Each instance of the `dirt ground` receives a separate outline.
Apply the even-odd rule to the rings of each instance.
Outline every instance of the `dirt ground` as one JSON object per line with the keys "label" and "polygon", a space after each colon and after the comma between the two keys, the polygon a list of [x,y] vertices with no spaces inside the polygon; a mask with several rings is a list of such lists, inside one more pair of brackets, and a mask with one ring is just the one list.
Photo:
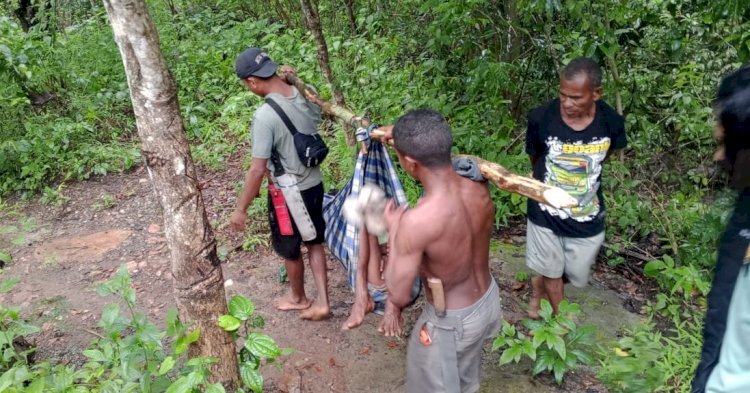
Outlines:
{"label": "dirt ground", "polygon": [[[129,173],[111,175],[68,185],[62,192],[68,200],[61,207],[34,203],[11,205],[0,212],[0,249],[12,251],[14,262],[5,267],[4,277],[15,276],[23,280],[16,288],[0,297],[4,305],[20,305],[25,315],[43,329],[34,339],[38,358],[77,363],[82,362],[81,350],[96,337],[98,320],[104,305],[116,299],[97,296],[95,287],[113,275],[120,265],[126,265],[132,275],[139,306],[152,320],[160,322],[172,304],[170,262],[162,228],[161,212],[146,171],[141,168]],[[238,164],[230,164],[226,171],[200,174],[205,201],[219,244],[219,254],[226,258],[223,267],[227,295],[243,294],[256,303],[256,311],[267,320],[264,332],[276,339],[280,346],[294,348],[294,353],[281,359],[279,368],[264,366],[265,391],[273,392],[402,392],[405,375],[405,340],[384,338],[375,331],[380,317],[370,314],[359,329],[343,333],[339,328],[348,315],[352,299],[341,264],[332,259],[328,260],[332,317],[322,322],[303,322],[295,312],[280,312],[273,307],[273,300],[285,292],[288,286],[278,281],[280,261],[268,248],[265,215],[256,205],[249,222],[253,235],[243,238],[229,230],[225,223],[234,206],[236,191],[242,178]],[[485,381],[482,391],[541,391],[594,392],[605,391],[587,371],[572,374],[559,389],[550,377],[529,378],[530,363],[497,369],[499,354],[488,350],[484,354]],[[503,253],[493,252],[492,271],[500,284],[504,303],[504,318],[513,321],[523,317],[521,308],[528,298],[528,288],[519,287],[513,278],[514,271],[505,271]],[[410,328],[419,313],[420,300],[405,311],[406,329]],[[494,242],[506,244],[518,243],[523,230],[509,229],[504,238]],[[528,387],[509,390],[502,381],[522,379]],[[312,281],[307,268],[308,295],[314,295]],[[248,250],[237,249],[244,242]]]}

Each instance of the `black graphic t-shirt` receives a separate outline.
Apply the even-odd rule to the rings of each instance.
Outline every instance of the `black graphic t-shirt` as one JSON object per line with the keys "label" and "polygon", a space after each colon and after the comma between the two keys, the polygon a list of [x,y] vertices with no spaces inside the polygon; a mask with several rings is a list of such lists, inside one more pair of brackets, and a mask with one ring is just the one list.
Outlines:
{"label": "black graphic t-shirt", "polygon": [[624,128],[624,118],[602,100],[596,101],[596,114],[591,124],[583,130],[577,131],[569,127],[562,119],[559,99],[555,99],[529,112],[526,139],[526,153],[538,157],[533,169],[533,177],[547,184],[561,188],[580,201],[579,205],[573,208],[559,209],[529,199],[527,213],[529,218],[533,223],[551,229],[556,235],[581,238],[593,236],[603,231],[605,209],[603,197],[600,185],[603,163],[609,152],[626,147],[627,140]]}

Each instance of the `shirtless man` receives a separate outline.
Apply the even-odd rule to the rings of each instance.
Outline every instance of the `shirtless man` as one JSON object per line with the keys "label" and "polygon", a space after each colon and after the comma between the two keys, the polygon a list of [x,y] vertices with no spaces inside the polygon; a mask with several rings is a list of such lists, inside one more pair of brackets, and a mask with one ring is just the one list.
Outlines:
{"label": "shirtless man", "polygon": [[[414,279],[419,275],[425,283],[428,278],[442,280],[445,312],[435,308],[441,304],[437,291],[426,290],[427,302],[410,336],[407,353],[407,377],[406,386],[408,392],[475,392],[479,389],[481,356],[484,341],[498,334],[501,324],[501,308],[498,288],[489,271],[489,246],[494,209],[486,183],[475,182],[459,176],[452,167],[451,158],[452,137],[450,127],[440,114],[432,110],[420,109],[408,113],[399,119],[394,126],[392,135],[400,164],[408,174],[418,180],[424,186],[424,195],[413,209],[398,209],[390,202],[384,215],[389,227],[390,245],[389,262],[385,272],[389,295],[388,301],[399,311],[411,301],[411,289]],[[392,329],[401,327],[394,325],[385,328],[386,333],[393,333]]]}

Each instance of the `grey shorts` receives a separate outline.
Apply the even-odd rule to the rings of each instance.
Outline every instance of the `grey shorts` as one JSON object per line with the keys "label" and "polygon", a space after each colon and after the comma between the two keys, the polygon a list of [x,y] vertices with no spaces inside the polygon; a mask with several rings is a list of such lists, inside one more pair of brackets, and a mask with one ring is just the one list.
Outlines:
{"label": "grey shorts", "polygon": [[550,229],[535,224],[527,219],[526,258],[526,262],[528,267],[543,276],[550,278],[560,278],[564,274],[575,287],[583,287],[588,284],[591,268],[595,261],[599,250],[604,240],[604,231],[591,237],[585,238],[577,238],[558,236]]}
{"label": "grey shorts", "polygon": [[[501,328],[502,318],[499,290],[493,278],[490,286],[482,298],[469,307],[453,310],[446,310],[446,317],[437,317],[433,306],[427,302],[410,335],[407,352],[407,361],[406,392],[411,393],[473,393],[479,390],[482,351],[485,341],[497,335]],[[427,347],[421,342],[419,336],[423,325],[432,341]]]}

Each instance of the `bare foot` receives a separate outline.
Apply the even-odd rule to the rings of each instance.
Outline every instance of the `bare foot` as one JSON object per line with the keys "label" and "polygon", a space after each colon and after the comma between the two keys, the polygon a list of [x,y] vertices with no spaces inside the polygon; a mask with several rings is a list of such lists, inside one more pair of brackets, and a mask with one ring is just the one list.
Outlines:
{"label": "bare foot", "polygon": [[378,328],[378,331],[388,337],[397,337],[403,335],[403,318],[400,310],[389,302],[387,302],[384,312],[383,318]]}
{"label": "bare foot", "polygon": [[314,303],[299,315],[303,319],[316,321],[325,319],[330,316],[329,309],[328,305],[322,305]]}
{"label": "bare foot", "polygon": [[348,330],[353,329],[361,325],[363,321],[366,314],[372,312],[374,309],[374,302],[368,293],[367,298],[361,299],[355,299],[349,318],[346,320],[342,326],[342,330]]}
{"label": "bare foot", "polygon": [[310,308],[312,301],[303,296],[302,298],[296,299],[291,293],[277,299],[276,304],[277,309],[284,311],[298,310],[302,310]]}
{"label": "bare foot", "polygon": [[532,292],[529,304],[527,313],[530,319],[539,319],[540,303],[542,298],[547,296],[544,287],[543,281],[543,277],[539,276],[536,276],[531,279]]}
{"label": "bare foot", "polygon": [[540,307],[540,303],[541,299],[539,296],[533,295],[532,296],[530,300],[527,313],[530,319],[539,319],[540,317],[539,313]]}

